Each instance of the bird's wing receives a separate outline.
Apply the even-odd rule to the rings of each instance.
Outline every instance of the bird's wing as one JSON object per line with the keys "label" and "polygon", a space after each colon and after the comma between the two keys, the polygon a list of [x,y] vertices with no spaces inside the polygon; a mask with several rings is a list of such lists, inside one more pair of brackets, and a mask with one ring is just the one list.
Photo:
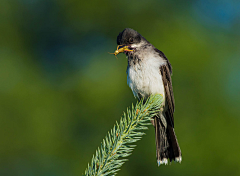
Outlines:
{"label": "bird's wing", "polygon": [[166,64],[160,66],[160,70],[162,77],[165,91],[165,95],[166,103],[168,103],[164,106],[167,106],[167,111],[166,109],[165,113],[167,117],[167,121],[170,121],[171,126],[174,127],[174,118],[173,114],[175,109],[174,100],[174,98],[172,84],[171,76],[172,72],[172,68],[170,63],[166,57],[160,50],[156,49],[154,50],[157,51],[162,58],[166,60]]}

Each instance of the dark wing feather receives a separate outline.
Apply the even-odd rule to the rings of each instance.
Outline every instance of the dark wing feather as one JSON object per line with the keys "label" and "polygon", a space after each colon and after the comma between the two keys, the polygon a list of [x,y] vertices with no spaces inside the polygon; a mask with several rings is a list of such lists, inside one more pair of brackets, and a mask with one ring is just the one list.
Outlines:
{"label": "dark wing feather", "polygon": [[170,76],[172,73],[172,67],[169,61],[163,52],[157,49],[157,48],[153,49],[159,54],[159,56],[165,60],[166,60],[166,63],[170,72]]}
{"label": "dark wing feather", "polygon": [[165,112],[168,118],[167,117],[167,121],[170,121],[171,126],[174,127],[174,118],[173,114],[175,109],[174,100],[174,98],[172,84],[171,76],[172,72],[172,68],[170,63],[164,54],[160,50],[156,49],[155,49],[159,54],[159,56],[166,60],[166,64],[160,66],[160,70],[162,77],[165,90],[165,95],[166,103],[167,110]]}

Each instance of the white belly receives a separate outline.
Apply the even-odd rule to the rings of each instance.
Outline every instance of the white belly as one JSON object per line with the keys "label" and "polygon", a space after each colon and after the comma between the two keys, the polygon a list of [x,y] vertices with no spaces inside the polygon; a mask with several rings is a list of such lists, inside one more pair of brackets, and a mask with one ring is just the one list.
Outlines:
{"label": "white belly", "polygon": [[138,64],[131,66],[128,67],[127,72],[127,82],[129,86],[132,90],[135,97],[138,97],[138,94],[141,94],[143,97],[147,97],[152,94],[162,94],[164,98],[165,96],[164,86],[163,84],[162,77],[160,73],[160,66],[161,64],[154,62],[147,62],[139,64]]}

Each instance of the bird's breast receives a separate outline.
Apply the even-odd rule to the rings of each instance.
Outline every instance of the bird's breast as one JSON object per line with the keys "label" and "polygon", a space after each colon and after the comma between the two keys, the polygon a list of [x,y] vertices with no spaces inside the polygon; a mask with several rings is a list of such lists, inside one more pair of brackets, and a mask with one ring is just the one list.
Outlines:
{"label": "bird's breast", "polygon": [[161,74],[160,73],[160,65],[165,63],[158,60],[153,58],[154,59],[149,59],[138,62],[135,64],[128,65],[127,72],[127,82],[130,88],[132,89],[134,96],[140,98],[139,94],[143,97],[147,97],[152,94],[157,94],[157,93],[161,94],[165,97],[164,87]]}

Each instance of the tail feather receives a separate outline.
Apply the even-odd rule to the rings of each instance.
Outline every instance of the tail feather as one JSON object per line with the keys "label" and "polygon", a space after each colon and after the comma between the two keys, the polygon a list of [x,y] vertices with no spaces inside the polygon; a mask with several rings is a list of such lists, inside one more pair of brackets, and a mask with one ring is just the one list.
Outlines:
{"label": "tail feather", "polygon": [[179,162],[181,162],[182,158],[181,157],[181,151],[179,146],[177,140],[174,130],[174,129],[170,124],[166,124],[162,122],[161,118],[157,117],[154,117],[154,122],[153,124],[155,128],[155,133],[156,149],[156,153],[157,161],[158,165],[163,164],[168,164],[168,160],[169,158],[170,162],[173,160]]}

